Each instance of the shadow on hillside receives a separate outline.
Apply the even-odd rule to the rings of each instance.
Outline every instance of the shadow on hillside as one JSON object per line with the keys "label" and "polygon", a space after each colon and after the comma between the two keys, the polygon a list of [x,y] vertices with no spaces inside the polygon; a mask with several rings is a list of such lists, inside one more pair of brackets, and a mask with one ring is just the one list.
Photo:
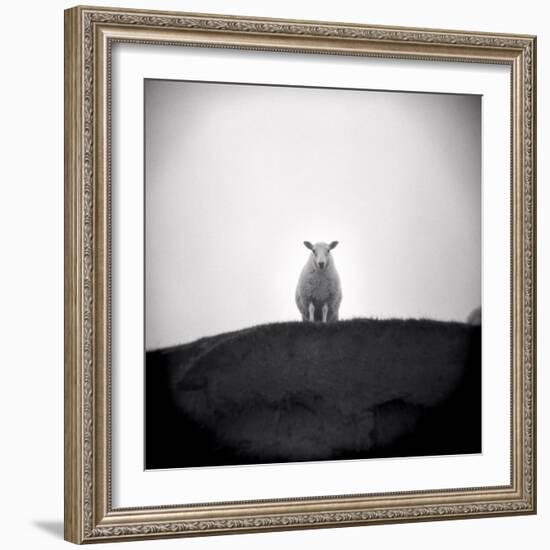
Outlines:
{"label": "shadow on hillside", "polygon": [[190,344],[146,353],[146,469],[278,462],[480,453],[481,449],[481,328],[464,324],[421,320],[384,320],[355,319],[331,324],[293,322],[264,325],[199,340]]}

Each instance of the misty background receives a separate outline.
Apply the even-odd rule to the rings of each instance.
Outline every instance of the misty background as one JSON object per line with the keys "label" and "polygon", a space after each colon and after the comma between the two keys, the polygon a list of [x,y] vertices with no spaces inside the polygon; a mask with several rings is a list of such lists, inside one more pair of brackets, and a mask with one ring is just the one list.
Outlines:
{"label": "misty background", "polygon": [[332,256],[341,278],[343,294],[340,317],[423,318],[464,321],[471,310],[481,304],[481,97],[477,96],[145,80],[146,350],[155,349],[257,324],[301,319],[293,298],[298,278],[309,253],[302,241],[340,241]]}

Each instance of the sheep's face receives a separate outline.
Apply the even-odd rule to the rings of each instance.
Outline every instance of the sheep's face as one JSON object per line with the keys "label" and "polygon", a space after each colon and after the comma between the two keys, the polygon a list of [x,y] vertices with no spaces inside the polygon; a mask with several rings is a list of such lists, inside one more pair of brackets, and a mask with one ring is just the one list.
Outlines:
{"label": "sheep's face", "polygon": [[323,242],[319,242],[314,245],[308,241],[304,241],[304,245],[311,251],[315,267],[321,270],[325,269],[330,265],[331,259],[330,251],[338,245],[338,241],[334,241],[329,244]]}

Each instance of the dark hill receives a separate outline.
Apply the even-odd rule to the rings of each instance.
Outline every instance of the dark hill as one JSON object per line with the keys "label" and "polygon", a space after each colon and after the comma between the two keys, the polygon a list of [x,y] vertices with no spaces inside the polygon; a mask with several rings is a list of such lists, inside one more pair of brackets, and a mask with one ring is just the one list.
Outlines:
{"label": "dark hill", "polygon": [[476,453],[481,451],[481,329],[470,325],[423,320],[378,320],[357,319],[330,324],[293,322],[264,325],[199,340],[189,344],[146,353],[146,466],[153,468],[420,455]]}

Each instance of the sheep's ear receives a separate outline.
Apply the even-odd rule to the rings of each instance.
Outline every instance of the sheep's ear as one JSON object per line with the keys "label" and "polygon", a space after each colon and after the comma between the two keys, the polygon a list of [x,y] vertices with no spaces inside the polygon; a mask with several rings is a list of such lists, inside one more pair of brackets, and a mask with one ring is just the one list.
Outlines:
{"label": "sheep's ear", "polygon": [[306,246],[305,247],[311,250],[313,250],[314,247],[313,247],[312,243],[308,241],[304,241],[304,243],[302,243]]}
{"label": "sheep's ear", "polygon": [[338,244],[338,241],[334,241],[329,244],[329,249],[331,250],[335,248]]}

